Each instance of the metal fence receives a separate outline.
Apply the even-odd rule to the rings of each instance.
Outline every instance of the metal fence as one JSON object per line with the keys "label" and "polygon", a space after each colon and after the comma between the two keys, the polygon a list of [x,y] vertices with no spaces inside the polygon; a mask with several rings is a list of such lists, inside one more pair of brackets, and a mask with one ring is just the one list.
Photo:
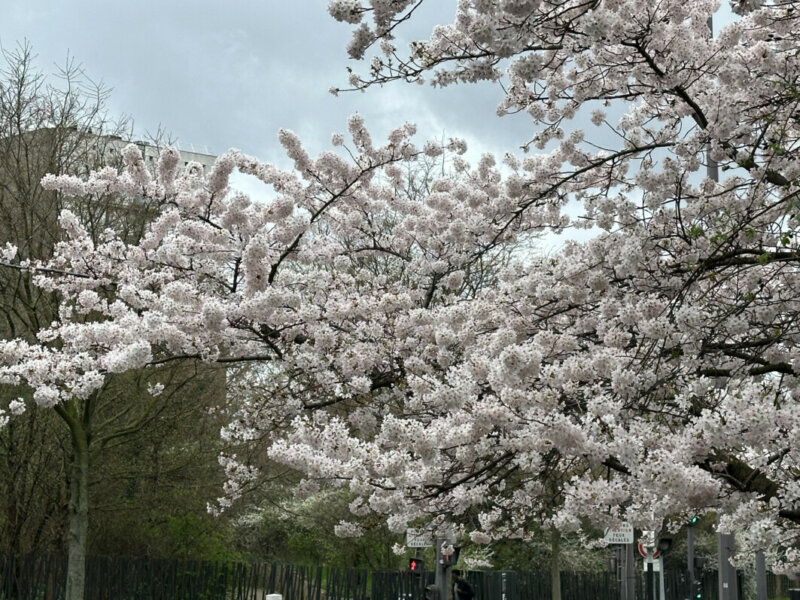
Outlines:
{"label": "metal fence", "polygon": [[[278,593],[286,600],[422,600],[425,586],[433,583],[433,572],[418,574],[400,571],[369,572],[365,570],[328,567],[313,567],[274,563],[223,563],[116,557],[92,557],[87,560],[85,600],[265,600],[267,594]],[[63,600],[66,572],[66,557],[48,555],[0,556],[0,600]],[[465,574],[477,593],[475,600],[548,600],[552,597],[550,572],[476,571]],[[561,572],[562,600],[617,600],[620,596],[619,584],[613,573],[597,573]],[[689,597],[686,573],[666,571],[664,575],[667,600],[684,600]],[[787,578],[768,574],[768,599],[781,600],[788,598],[789,582]],[[703,599],[716,599],[716,571],[706,571],[702,579]],[[640,570],[637,574],[636,598],[645,599],[645,576]],[[739,597],[746,600],[753,594],[742,592]],[[747,588],[747,581],[741,580],[740,590]]]}
{"label": "metal fence", "polygon": [[[550,600],[552,591],[550,571],[527,572],[505,571],[474,571],[466,573],[466,578],[472,585],[476,594],[475,600]],[[618,600],[620,596],[620,586],[615,574],[604,572],[571,572],[565,571],[560,574],[562,600]],[[385,572],[372,574],[371,600],[420,600],[423,596],[417,592],[421,587],[415,586],[410,573]],[[666,600],[686,600],[688,596],[688,583],[684,572],[668,572],[664,575]],[[646,599],[645,576],[640,571],[637,575],[636,594],[640,600]],[[716,574],[708,572],[704,581],[709,586],[716,584]],[[424,573],[426,583],[433,583],[433,573]],[[707,595],[703,597],[710,600],[716,596]]]}
{"label": "metal fence", "polygon": [[[198,561],[161,560],[148,558],[106,557],[92,557],[87,559],[85,600],[264,600],[267,594],[278,593],[286,600],[326,600],[336,598],[351,600],[368,600],[368,574],[366,570],[325,567],[312,567],[273,563],[221,563]],[[66,575],[66,558],[61,556],[0,556],[0,600],[63,600]]]}
{"label": "metal fence", "polygon": [[[465,575],[475,589],[477,600],[550,600],[552,591],[550,571],[528,572],[500,571],[469,572]],[[620,584],[615,574],[606,572],[571,572],[565,571],[560,574],[561,594],[562,600],[618,600],[621,596]],[[688,574],[684,571],[667,571],[663,574],[666,600],[687,600],[689,596]],[[767,573],[767,596],[769,600],[788,600],[788,588],[798,585],[791,583],[787,577]],[[702,573],[700,591],[703,600],[716,600],[718,582],[716,570],[709,570]],[[390,587],[391,592],[384,594],[376,592],[373,578],[373,600],[417,600],[418,596],[408,595],[405,591],[412,588]],[[755,582],[740,574],[740,600],[750,600],[755,598]],[[646,574],[638,569],[635,587],[636,598],[640,600],[646,599]],[[653,584],[657,598],[659,588],[659,574],[655,573]],[[392,579],[387,575],[380,581],[387,582]]]}

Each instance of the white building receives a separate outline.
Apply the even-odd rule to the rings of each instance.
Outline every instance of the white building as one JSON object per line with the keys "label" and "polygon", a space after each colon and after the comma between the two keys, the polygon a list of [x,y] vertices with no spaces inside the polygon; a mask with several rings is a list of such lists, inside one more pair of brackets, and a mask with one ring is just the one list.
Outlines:
{"label": "white building", "polygon": [[[165,147],[148,141],[130,141],[117,136],[102,136],[106,138],[105,143],[99,146],[105,148],[106,162],[113,165],[117,162],[122,151],[128,144],[132,143],[139,147],[145,162],[151,172],[155,172],[161,150]],[[181,156],[182,166],[186,166],[190,162],[196,162],[201,164],[207,173],[213,165],[217,156],[209,153],[207,148],[199,149],[192,147],[188,149],[177,146]]]}

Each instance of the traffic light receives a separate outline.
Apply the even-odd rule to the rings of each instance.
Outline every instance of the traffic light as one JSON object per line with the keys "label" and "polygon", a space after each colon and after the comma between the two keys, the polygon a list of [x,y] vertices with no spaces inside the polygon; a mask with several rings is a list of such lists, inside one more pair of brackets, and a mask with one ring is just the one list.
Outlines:
{"label": "traffic light", "polygon": [[608,571],[611,573],[617,573],[618,569],[618,561],[617,557],[613,556],[609,557],[608,558]]}
{"label": "traffic light", "polygon": [[690,518],[688,525],[692,526],[697,524],[700,520],[700,516],[699,515],[695,515]]}
{"label": "traffic light", "polygon": [[694,557],[694,577],[693,588],[695,592],[694,600],[702,600],[704,599],[702,574],[706,564],[706,557]]}
{"label": "traffic light", "polygon": [[425,564],[423,559],[413,557],[409,559],[409,571],[413,573],[422,573],[425,569]]}

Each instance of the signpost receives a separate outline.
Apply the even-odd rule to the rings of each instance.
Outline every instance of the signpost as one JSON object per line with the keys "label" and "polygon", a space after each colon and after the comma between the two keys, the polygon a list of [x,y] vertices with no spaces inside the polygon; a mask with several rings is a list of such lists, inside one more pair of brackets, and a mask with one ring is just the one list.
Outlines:
{"label": "signpost", "polygon": [[621,600],[634,600],[634,592],[635,576],[633,562],[633,553],[634,529],[631,523],[624,522],[616,529],[606,529],[604,539],[607,544],[620,546],[619,555],[618,577],[621,581],[620,590],[620,594]]}
{"label": "signpost", "polygon": [[417,599],[422,599],[425,592],[425,581],[424,576],[425,568],[425,564],[421,557],[421,548],[429,547],[433,547],[433,539],[429,530],[408,528],[406,545],[411,548],[415,548],[415,557],[410,559],[409,565],[409,569],[413,575],[412,584],[414,591],[413,596]]}
{"label": "signpost", "polygon": [[624,583],[621,589],[623,600],[635,600],[635,593],[637,577],[636,576],[634,562],[634,546],[632,542],[624,546],[625,550],[623,573]]}
{"label": "signpost", "polygon": [[661,552],[656,546],[657,541],[656,532],[651,530],[642,531],[642,540],[638,544],[639,553],[644,557],[644,570],[646,574],[646,588],[648,600],[653,600],[654,596],[654,585],[653,578],[655,573],[659,573],[660,600],[666,600],[663,563],[663,557]]}

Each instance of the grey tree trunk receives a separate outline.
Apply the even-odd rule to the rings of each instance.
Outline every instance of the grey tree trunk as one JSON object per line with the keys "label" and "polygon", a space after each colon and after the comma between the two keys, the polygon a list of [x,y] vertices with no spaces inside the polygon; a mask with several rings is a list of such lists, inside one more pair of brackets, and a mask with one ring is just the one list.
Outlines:
{"label": "grey tree trunk", "polygon": [[560,532],[555,529],[551,529],[551,558],[550,562],[551,582],[551,600],[561,600],[560,556]]}
{"label": "grey tree trunk", "polygon": [[68,549],[68,558],[65,600],[84,600],[85,578],[85,566],[88,532],[88,493],[89,459],[88,439],[80,423],[74,423],[72,429],[73,455],[70,473],[69,530]]}

